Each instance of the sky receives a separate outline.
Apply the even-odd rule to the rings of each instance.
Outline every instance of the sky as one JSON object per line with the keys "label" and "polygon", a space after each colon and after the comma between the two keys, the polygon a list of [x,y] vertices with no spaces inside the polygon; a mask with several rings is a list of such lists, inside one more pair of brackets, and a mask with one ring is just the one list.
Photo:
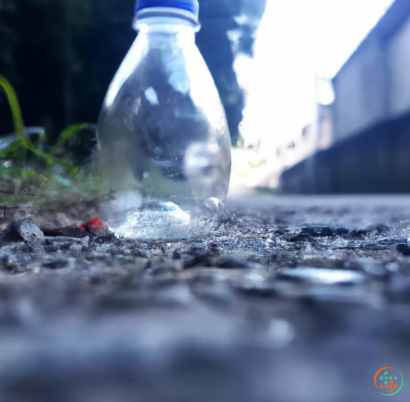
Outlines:
{"label": "sky", "polygon": [[[299,136],[303,127],[313,121],[315,110],[315,78],[317,74],[327,78],[332,78],[382,16],[391,4],[393,0],[268,0],[267,9],[257,34],[255,49],[255,57],[251,59],[245,56],[239,56],[235,65],[240,83],[247,91],[247,106],[244,113],[244,120],[241,127],[241,133],[247,144],[260,138],[266,153],[271,156],[277,147]],[[325,103],[331,101],[331,89],[325,87],[321,94],[321,101]]]}

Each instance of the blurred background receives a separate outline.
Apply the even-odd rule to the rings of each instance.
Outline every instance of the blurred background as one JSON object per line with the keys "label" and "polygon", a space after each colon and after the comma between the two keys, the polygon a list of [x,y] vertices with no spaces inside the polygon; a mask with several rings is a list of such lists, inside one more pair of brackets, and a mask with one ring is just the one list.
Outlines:
{"label": "blurred background", "polygon": [[[410,147],[410,1],[402,0],[200,0],[202,29],[197,36],[197,42],[215,80],[225,108],[234,147],[233,156],[232,192],[247,191],[254,188],[282,193],[399,193],[410,191],[410,162],[407,154]],[[107,88],[135,37],[135,33],[131,28],[134,0],[0,0],[0,73],[10,81],[19,98],[26,127],[44,127],[50,141],[56,140],[61,130],[73,123],[95,123]],[[13,132],[13,123],[6,98],[0,95],[0,135],[5,136]]]}

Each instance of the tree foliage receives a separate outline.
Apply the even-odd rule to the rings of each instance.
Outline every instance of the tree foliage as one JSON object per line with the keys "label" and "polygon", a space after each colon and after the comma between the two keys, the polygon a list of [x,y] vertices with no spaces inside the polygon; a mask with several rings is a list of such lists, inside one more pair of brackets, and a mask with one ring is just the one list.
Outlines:
{"label": "tree foliage", "polygon": [[[106,89],[111,79],[135,35],[130,28],[133,5],[133,0],[118,2],[111,0],[15,0],[0,0],[0,73],[8,78],[17,92],[21,103],[26,125],[38,125],[45,126],[49,133],[59,133],[62,128],[75,121],[95,121]],[[12,130],[12,122],[5,99],[0,96],[0,133],[4,134]]]}
{"label": "tree foliage", "polygon": [[[16,90],[20,101],[26,126],[44,126],[50,136],[56,138],[63,128],[73,123],[84,121],[96,121],[103,98],[110,82],[135,37],[135,33],[131,27],[134,0],[0,0],[0,75],[5,76]],[[239,87],[233,65],[236,54],[240,52],[252,55],[254,36],[267,0],[200,0],[202,29],[197,37],[197,43],[213,75],[227,113],[229,127],[234,141],[238,139],[238,127],[241,121],[245,100],[243,90]],[[12,130],[12,120],[5,98],[0,95],[0,135],[8,133]],[[244,16],[247,23],[239,24],[237,16]],[[232,43],[232,33],[238,38],[237,43]]]}

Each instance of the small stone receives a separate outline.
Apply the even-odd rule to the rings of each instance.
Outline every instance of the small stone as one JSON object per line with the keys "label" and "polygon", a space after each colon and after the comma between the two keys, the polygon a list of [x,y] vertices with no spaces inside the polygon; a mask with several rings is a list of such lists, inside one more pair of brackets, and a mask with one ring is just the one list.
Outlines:
{"label": "small stone", "polygon": [[44,237],[44,244],[47,245],[60,244],[58,245],[65,244],[66,244],[68,249],[72,244],[77,244],[88,247],[89,241],[89,237],[77,238],[59,236],[61,237],[51,237],[48,236]]}
{"label": "small stone", "polygon": [[410,246],[407,244],[398,244],[396,247],[397,251],[403,255],[406,256],[410,256]]}
{"label": "small stone", "polygon": [[336,235],[341,236],[347,235],[349,232],[349,230],[345,228],[337,228],[335,231]]}
{"label": "small stone", "polygon": [[82,245],[78,244],[74,244],[70,246],[70,251],[73,252],[78,253],[82,251],[83,247]]}
{"label": "small stone", "polygon": [[306,226],[301,228],[298,232],[292,234],[285,239],[290,242],[294,242],[305,241],[311,238],[317,238],[332,237],[336,235],[341,236],[348,234],[350,232],[344,228],[335,228],[324,226]]}
{"label": "small stone", "polygon": [[386,245],[388,246],[398,244],[405,244],[407,240],[404,238],[396,238],[392,237],[394,238],[387,238],[379,240],[377,243],[381,245]]}
{"label": "small stone", "polygon": [[59,229],[55,229],[41,228],[44,233],[46,237],[53,238],[61,237],[70,238],[77,238],[79,239],[90,235],[90,232],[85,230],[86,229],[81,230],[80,228],[72,227],[64,227]]}
{"label": "small stone", "polygon": [[365,275],[359,272],[346,270],[303,267],[298,267],[300,268],[284,269],[278,274],[278,279],[300,282],[306,282],[321,285],[333,285],[356,284],[362,284],[365,280]]}
{"label": "small stone", "polygon": [[0,265],[4,270],[9,272],[16,273],[23,272],[23,271],[19,263],[14,259],[10,256],[3,256],[1,259],[1,265]]}
{"label": "small stone", "polygon": [[89,245],[90,238],[87,236],[88,237],[81,238],[81,243],[83,247],[83,250],[87,248]]}
{"label": "small stone", "polygon": [[391,228],[387,225],[383,223],[380,223],[375,226],[375,230],[380,234],[388,232],[390,229]]}
{"label": "small stone", "polygon": [[278,298],[279,294],[273,283],[267,281],[260,275],[252,273],[240,281],[236,282],[233,286],[236,291],[241,293],[247,296],[258,298]]}
{"label": "small stone", "polygon": [[300,242],[308,240],[311,236],[307,234],[302,233],[298,233],[298,234],[285,237],[285,240],[291,242]]}
{"label": "small stone", "polygon": [[64,259],[60,258],[61,259],[56,259],[42,264],[44,268],[53,269],[62,269],[69,268],[70,266],[70,262],[68,259]]}
{"label": "small stone", "polygon": [[216,242],[212,242],[212,243],[208,245],[208,252],[213,255],[216,255],[220,253],[220,248],[218,243]]}
{"label": "small stone", "polygon": [[212,265],[210,261],[209,255],[205,252],[198,252],[193,255],[184,258],[183,265],[184,268],[187,269],[193,268],[199,266],[207,266]]}
{"label": "small stone", "polygon": [[352,230],[349,235],[353,238],[363,238],[367,236],[371,233],[371,230],[369,229],[354,229],[356,230]]}
{"label": "small stone", "polygon": [[114,234],[110,233],[107,233],[99,236],[95,236],[91,239],[90,246],[108,244],[121,244],[121,243],[118,238],[116,238]]}
{"label": "small stone", "polygon": [[233,257],[221,257],[214,260],[212,265],[219,268],[234,269],[248,269],[252,268],[252,266],[249,262]]}
{"label": "small stone", "polygon": [[311,226],[307,227],[303,227],[302,230],[302,234],[308,235],[314,237],[330,237],[334,235],[335,231],[331,228],[329,227],[315,226],[309,227]]}
{"label": "small stone", "polygon": [[1,243],[4,244],[15,242],[27,241],[33,243],[44,239],[44,235],[42,231],[32,222],[28,220],[19,220],[11,223],[4,231],[1,239]]}

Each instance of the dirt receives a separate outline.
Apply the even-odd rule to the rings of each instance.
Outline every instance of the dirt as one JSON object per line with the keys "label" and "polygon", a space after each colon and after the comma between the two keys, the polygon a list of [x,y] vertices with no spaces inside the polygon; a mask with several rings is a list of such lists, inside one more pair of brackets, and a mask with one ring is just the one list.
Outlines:
{"label": "dirt", "polygon": [[[231,200],[217,230],[212,237],[189,242],[152,244],[118,239],[109,234],[87,236],[80,238],[47,236],[43,239],[9,242],[0,247],[0,402],[32,402],[225,401],[247,402],[296,401],[311,402],[374,401],[379,393],[373,382],[374,375],[381,367],[392,367],[401,371],[405,379],[410,370],[409,356],[410,318],[408,311],[410,299],[410,249],[407,242],[410,232],[410,198],[303,198],[243,197]],[[53,225],[70,218],[60,215],[52,220]],[[405,386],[397,397],[404,398],[410,394]]]}

